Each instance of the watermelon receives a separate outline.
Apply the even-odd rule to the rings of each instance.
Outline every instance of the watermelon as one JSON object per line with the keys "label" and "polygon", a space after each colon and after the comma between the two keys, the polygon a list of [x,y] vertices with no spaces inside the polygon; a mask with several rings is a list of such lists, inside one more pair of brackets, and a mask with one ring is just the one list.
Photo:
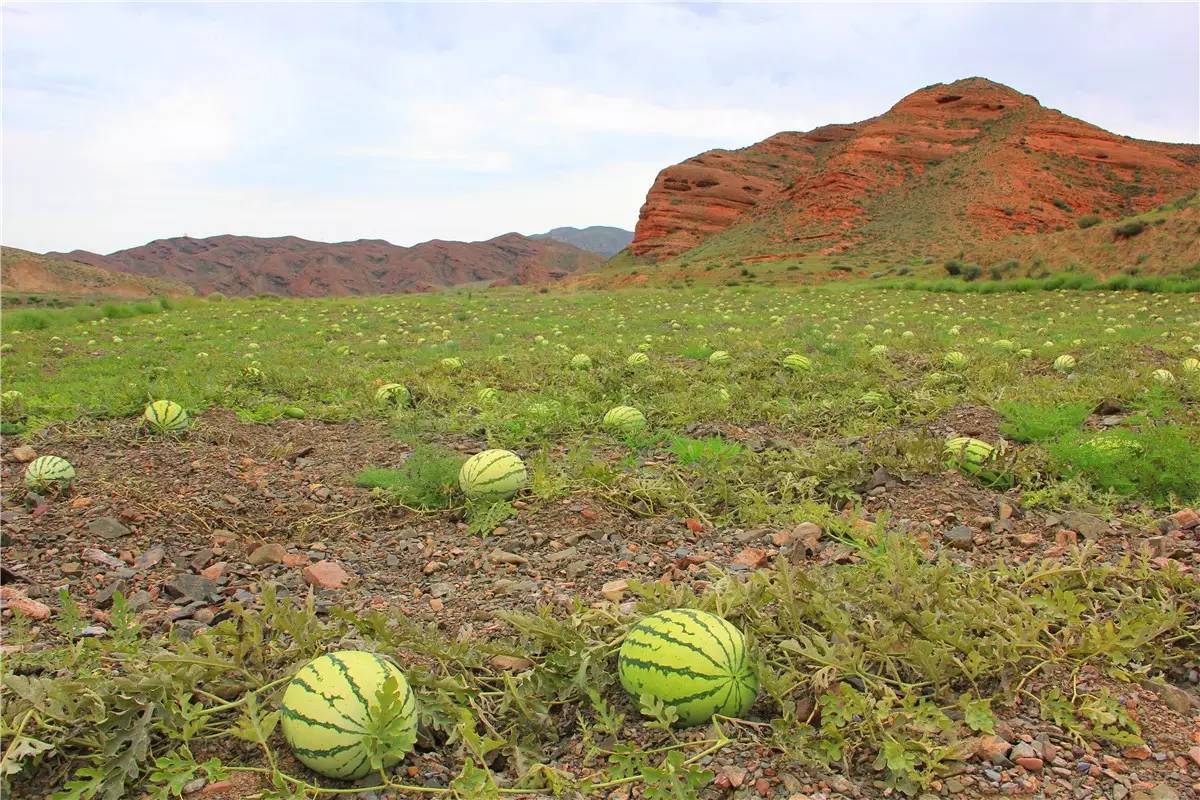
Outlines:
{"label": "watermelon", "polygon": [[810,359],[803,355],[799,354],[789,354],[783,358],[782,365],[787,369],[795,372],[806,371],[810,370],[812,366]]}
{"label": "watermelon", "polygon": [[587,354],[580,353],[573,356],[570,361],[569,364],[572,369],[579,370],[589,370],[592,366],[592,361]]}
{"label": "watermelon", "polygon": [[711,353],[708,359],[709,364],[717,366],[723,365],[729,363],[731,360],[731,355],[726,351],[718,350]]}
{"label": "watermelon", "polygon": [[380,387],[375,394],[375,401],[382,405],[388,405],[406,407],[411,405],[411,393],[404,385],[397,383],[387,383]]}
{"label": "watermelon", "polygon": [[495,401],[499,398],[499,391],[492,387],[484,387],[479,390],[477,394],[477,398],[480,403],[491,403]]}
{"label": "watermelon", "polygon": [[[388,743],[392,746],[382,754],[384,767],[395,766],[412,748],[416,740],[417,710],[415,697],[405,677],[395,665],[379,656],[361,651],[341,650],[318,657],[299,670],[287,686],[281,702],[281,725],[284,738],[298,759],[313,771],[330,778],[349,780],[362,778],[371,771],[368,731],[387,728],[395,733]],[[398,703],[391,707],[386,719],[381,718],[379,695],[389,678],[395,681]]]}
{"label": "watermelon", "polygon": [[872,347],[869,352],[871,356],[881,357],[887,355],[889,349],[887,345],[880,344]]}
{"label": "watermelon", "polygon": [[1057,357],[1053,363],[1053,368],[1057,371],[1064,374],[1072,372],[1076,366],[1076,359],[1071,354],[1064,354]]}
{"label": "watermelon", "polygon": [[750,663],[746,641],[740,631],[726,620],[708,612],[685,608],[660,611],[642,620],[627,633],[618,655],[618,676],[623,687],[636,698],[648,694],[674,709],[682,726],[705,723],[715,714],[736,717],[746,714],[756,698],[758,682]]}
{"label": "watermelon", "polygon": [[173,401],[165,400],[159,400],[151,403],[145,408],[143,418],[145,427],[150,431],[157,434],[177,433],[185,429],[189,423],[189,418],[183,407]]}
{"label": "watermelon", "polygon": [[42,493],[52,490],[69,488],[73,482],[76,474],[72,465],[66,460],[59,456],[40,456],[32,461],[25,470],[24,478],[26,486],[31,490]]}
{"label": "watermelon", "polygon": [[608,411],[604,416],[602,422],[605,429],[617,434],[628,435],[641,430],[646,426],[647,422],[646,418],[642,412],[636,408],[629,406],[616,406]]}
{"label": "watermelon", "polygon": [[1176,383],[1176,378],[1169,370],[1160,368],[1153,371],[1151,377],[1153,380],[1163,385],[1170,385]]}
{"label": "watermelon", "polygon": [[956,351],[946,352],[943,358],[943,365],[948,368],[953,369],[959,369],[963,367],[967,364],[967,358],[963,353]]}
{"label": "watermelon", "polygon": [[511,497],[526,485],[528,476],[526,468],[520,457],[510,451],[501,449],[490,449],[477,454],[468,459],[462,466],[459,473],[459,485],[468,499],[499,500]]}
{"label": "watermelon", "polygon": [[442,369],[447,372],[455,372],[461,370],[463,366],[463,363],[461,359],[456,357],[447,357],[440,360],[439,364]]}
{"label": "watermelon", "polygon": [[243,368],[241,372],[241,378],[243,383],[250,385],[254,385],[261,384],[265,379],[265,375],[261,369],[254,365],[250,365]]}
{"label": "watermelon", "polygon": [[24,418],[26,414],[24,396],[20,391],[14,390],[7,390],[0,394],[0,419],[7,421],[18,420]]}
{"label": "watermelon", "polygon": [[1186,374],[1193,374],[1200,373],[1200,359],[1189,357],[1183,360],[1181,364],[1182,371]]}
{"label": "watermelon", "polygon": [[649,362],[649,357],[643,352],[636,352],[627,357],[627,365],[636,367],[647,365]]}
{"label": "watermelon", "polygon": [[989,468],[999,456],[997,449],[992,445],[981,440],[969,437],[955,437],[946,442],[943,453],[948,464],[956,467],[965,474],[994,482],[1000,478],[1000,472]]}

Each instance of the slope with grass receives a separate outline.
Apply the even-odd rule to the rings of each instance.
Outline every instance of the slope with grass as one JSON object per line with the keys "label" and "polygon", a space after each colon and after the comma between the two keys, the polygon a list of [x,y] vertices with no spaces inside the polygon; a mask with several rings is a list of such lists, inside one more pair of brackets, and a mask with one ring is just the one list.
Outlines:
{"label": "slope with grass", "polygon": [[[829,126],[804,133],[783,133],[738,151],[711,151],[662,171],[648,194],[630,250],[633,255],[653,261],[676,259],[682,264],[774,261],[836,256],[892,261],[951,256],[963,246],[1071,229],[1088,214],[1109,221],[1151,209],[1200,188],[1200,145],[1158,143],[1119,136],[1040,105],[1035,98],[983,78],[970,78],[915,91],[881,116],[854,124]],[[1123,266],[1116,255],[1094,265],[1105,271]]]}
{"label": "slope with grass", "polygon": [[65,302],[76,302],[86,299],[138,299],[159,296],[179,297],[193,294],[192,289],[178,282],[111,271],[61,257],[44,256],[15,248],[5,247],[0,250],[0,291],[3,295],[5,305],[35,303],[46,295],[51,295]]}

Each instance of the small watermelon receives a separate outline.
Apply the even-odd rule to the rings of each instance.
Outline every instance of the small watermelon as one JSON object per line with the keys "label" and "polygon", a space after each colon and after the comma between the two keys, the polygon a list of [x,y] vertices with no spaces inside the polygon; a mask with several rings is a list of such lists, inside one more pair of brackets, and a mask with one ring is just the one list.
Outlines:
{"label": "small watermelon", "polygon": [[747,713],[757,696],[758,681],[751,666],[746,641],[741,632],[729,622],[711,613],[685,608],[662,611],[643,619],[626,634],[618,656],[618,676],[623,687],[635,698],[647,693],[676,710],[679,723],[686,726],[704,723],[716,714],[737,717]]}
{"label": "small watermelon", "polygon": [[448,357],[440,360],[439,364],[442,370],[448,372],[457,372],[463,368],[463,363],[461,359],[456,357]]}
{"label": "small watermelon", "polygon": [[491,403],[496,401],[499,397],[499,391],[492,387],[483,387],[477,393],[477,398],[480,403]]}
{"label": "small watermelon", "polygon": [[58,456],[47,455],[36,458],[27,466],[24,476],[25,484],[29,489],[39,493],[45,493],[52,490],[62,490],[70,487],[76,477],[75,469],[67,460]]}
{"label": "small watermelon", "polygon": [[514,495],[526,485],[528,477],[526,468],[520,457],[511,451],[500,449],[490,449],[477,454],[468,459],[462,466],[459,473],[459,484],[466,497],[471,500],[484,499],[505,499]]}
{"label": "small watermelon", "polygon": [[1196,374],[1200,373],[1200,359],[1189,357],[1183,360],[1181,364],[1182,372],[1186,374]]}
{"label": "small watermelon", "polygon": [[[418,717],[415,697],[405,677],[395,665],[379,656],[361,651],[341,650],[318,657],[299,670],[285,690],[281,704],[281,725],[284,738],[298,759],[313,771],[330,778],[349,780],[361,778],[372,772],[369,731],[387,729],[393,732],[388,751],[381,754],[384,767],[395,766],[415,744]],[[388,719],[381,719],[380,695],[389,681],[394,681],[397,703],[389,705]]]}
{"label": "small watermelon", "polygon": [[648,365],[649,361],[649,357],[643,352],[636,352],[627,357],[627,365],[635,367]]}
{"label": "small watermelon", "polygon": [[965,474],[977,477],[987,481],[996,481],[1001,474],[989,468],[1000,455],[994,446],[981,440],[969,437],[956,437],[947,441],[944,447],[944,456],[948,464],[956,467]]}
{"label": "small watermelon", "polygon": [[1176,378],[1169,370],[1160,368],[1155,370],[1151,374],[1151,378],[1156,382],[1163,385],[1171,385],[1176,383]]}
{"label": "small watermelon", "polygon": [[407,407],[411,405],[411,393],[404,385],[397,383],[387,383],[380,387],[375,394],[375,400],[377,404],[403,407]]}
{"label": "small watermelon", "polygon": [[26,414],[24,396],[19,390],[7,390],[0,394],[0,419],[7,421],[13,421],[23,419]]}
{"label": "small watermelon", "polygon": [[889,349],[887,345],[879,344],[870,348],[870,355],[877,357],[882,357],[888,355]]}
{"label": "small watermelon", "polygon": [[808,371],[812,368],[811,360],[804,355],[792,353],[786,356],[782,359],[782,364],[786,369],[796,372]]}
{"label": "small watermelon", "polygon": [[611,432],[623,435],[629,435],[641,430],[646,427],[647,421],[643,413],[636,408],[629,406],[616,406],[608,411],[604,416],[602,421],[603,427]]}
{"label": "small watermelon", "polygon": [[580,353],[573,356],[570,361],[569,364],[572,369],[579,370],[589,370],[592,366],[592,359],[586,354]]}
{"label": "small watermelon", "polygon": [[943,365],[948,368],[953,369],[960,369],[966,366],[968,359],[964,354],[958,351],[952,351],[946,353],[943,358]]}
{"label": "small watermelon", "polygon": [[144,410],[143,418],[145,427],[150,431],[159,435],[180,432],[187,428],[189,423],[188,415],[180,404],[168,400],[160,400],[150,403]]}
{"label": "small watermelon", "polygon": [[709,355],[708,361],[710,365],[719,366],[727,364],[731,361],[731,355],[726,351],[718,350]]}
{"label": "small watermelon", "polygon": [[1054,370],[1064,374],[1068,374],[1074,370],[1077,364],[1075,357],[1069,354],[1064,354],[1057,357],[1053,363]]}

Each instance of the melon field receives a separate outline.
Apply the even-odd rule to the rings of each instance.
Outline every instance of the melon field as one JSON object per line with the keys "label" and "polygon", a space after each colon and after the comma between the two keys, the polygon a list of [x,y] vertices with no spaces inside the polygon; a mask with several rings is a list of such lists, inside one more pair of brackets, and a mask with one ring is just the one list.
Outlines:
{"label": "melon field", "polygon": [[[1151,800],[1197,797],[1200,780],[1200,301],[1190,293],[1035,291],[972,295],[848,285],[807,288],[728,287],[561,292],[514,289],[322,300],[173,300],[127,306],[8,312],[3,317],[3,638],[0,767],[5,795],[17,798],[594,797],[669,799],[702,798],[1046,797]],[[318,737],[355,703],[375,714],[365,744],[299,745],[287,731]],[[334,651],[367,651],[381,687],[365,696],[341,658],[305,666]],[[47,455],[67,460],[74,480],[26,484],[28,463]],[[704,688],[706,661],[739,671],[720,698]],[[283,699],[299,672],[309,688]],[[334,778],[306,767],[333,763]]]}

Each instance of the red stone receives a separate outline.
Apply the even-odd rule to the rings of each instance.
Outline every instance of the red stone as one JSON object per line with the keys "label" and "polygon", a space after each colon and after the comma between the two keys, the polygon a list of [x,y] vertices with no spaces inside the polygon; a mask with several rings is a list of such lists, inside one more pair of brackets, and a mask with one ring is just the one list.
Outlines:
{"label": "red stone", "polygon": [[305,581],[310,585],[325,589],[340,589],[349,581],[351,576],[335,561],[327,560],[322,560],[309,565],[303,571]]}

